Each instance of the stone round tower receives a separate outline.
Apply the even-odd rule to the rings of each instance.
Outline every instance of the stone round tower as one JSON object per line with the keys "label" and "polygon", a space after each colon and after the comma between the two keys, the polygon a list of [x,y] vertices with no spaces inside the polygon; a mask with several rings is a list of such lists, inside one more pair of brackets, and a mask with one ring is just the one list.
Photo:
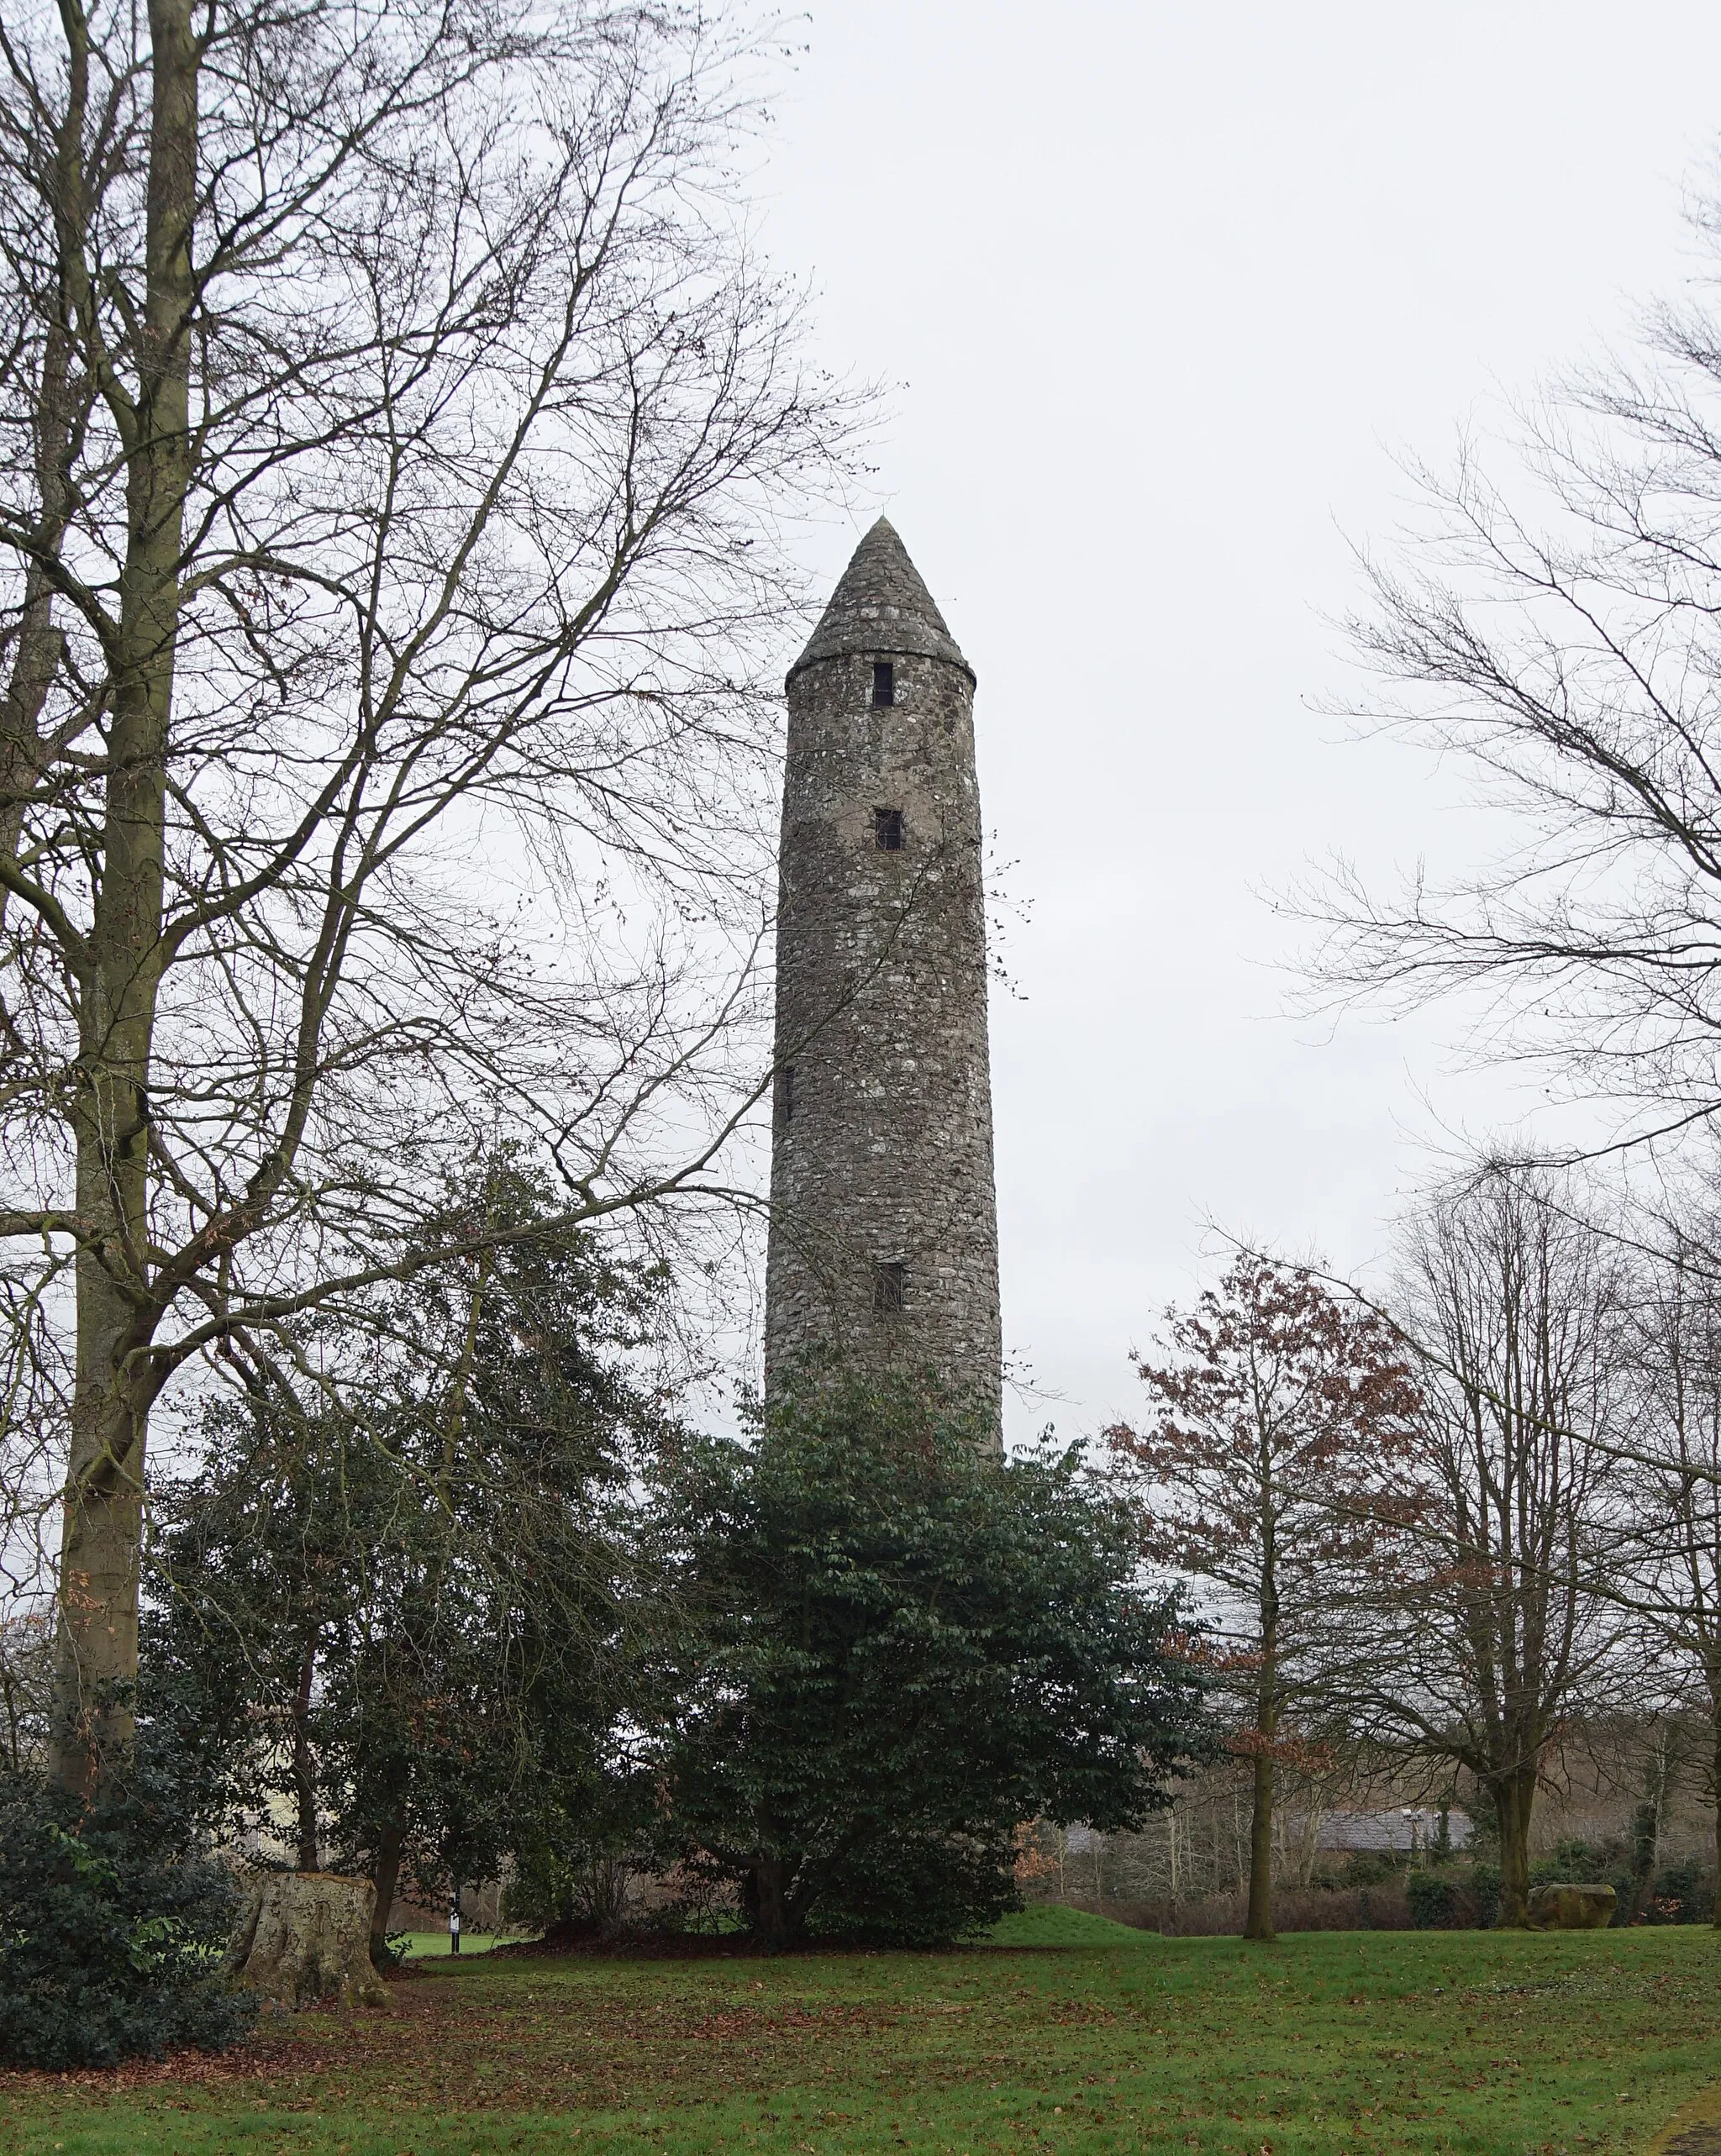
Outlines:
{"label": "stone round tower", "polygon": [[862,1369],[935,1369],[950,1383],[999,1401],[1001,1344],[987,1032],[982,837],[972,723],[973,675],[892,526],[881,518],[862,539],[811,640],[787,676],[788,732],[780,860],[774,1117],[766,1337],[766,1374],[818,1343]]}

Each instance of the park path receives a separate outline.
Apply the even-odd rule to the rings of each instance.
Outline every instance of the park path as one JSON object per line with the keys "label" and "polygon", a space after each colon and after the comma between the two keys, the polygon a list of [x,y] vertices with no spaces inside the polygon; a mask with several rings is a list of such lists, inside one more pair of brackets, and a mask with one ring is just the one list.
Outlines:
{"label": "park path", "polygon": [[1721,2085],[1707,2090],[1681,2109],[1650,2143],[1645,2156],[1721,2156]]}

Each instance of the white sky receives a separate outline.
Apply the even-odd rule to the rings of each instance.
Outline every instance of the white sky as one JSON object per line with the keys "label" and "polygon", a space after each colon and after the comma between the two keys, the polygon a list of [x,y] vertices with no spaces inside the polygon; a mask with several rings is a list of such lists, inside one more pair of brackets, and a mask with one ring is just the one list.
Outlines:
{"label": "white sky", "polygon": [[[1292,940],[1261,897],[1335,846],[1387,876],[1424,854],[1437,873],[1487,837],[1487,812],[1406,747],[1356,744],[1311,706],[1346,686],[1340,640],[1324,620],[1356,595],[1347,540],[1385,537],[1406,494],[1394,450],[1445,457],[1460,426],[1496,423],[1501,400],[1623,332],[1635,300],[1675,289],[1691,268],[1682,190],[1721,133],[1721,10],[1680,0],[1450,0],[1434,7],[1176,0],[816,0],[761,179],[766,243],[782,266],[815,276],[823,353],[833,365],[898,384],[879,476],[887,507],[978,675],[982,797],[1014,893],[1034,906],[1006,951],[1026,1001],[993,997],[992,1045],[1006,1344],[1064,1404],[1018,1403],[1013,1427],[1091,1430],[1134,1403],[1128,1352],[1198,1277],[1211,1221],[1360,1270],[1379,1259],[1392,1214],[1446,1130],[1503,1128],[1535,1106],[1501,1074],[1466,1071],[1460,1013],[1397,1027],[1347,1019],[1334,1034],[1283,1015]],[[829,531],[818,567],[834,580],[860,528]]]}

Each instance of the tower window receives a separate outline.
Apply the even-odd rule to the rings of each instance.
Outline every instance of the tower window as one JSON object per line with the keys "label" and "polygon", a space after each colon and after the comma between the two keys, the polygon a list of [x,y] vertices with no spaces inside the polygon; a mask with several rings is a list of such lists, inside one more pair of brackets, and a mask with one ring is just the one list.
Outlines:
{"label": "tower window", "polygon": [[791,1063],[784,1065],[779,1072],[777,1081],[779,1119],[784,1125],[791,1121],[794,1112],[796,1070],[795,1065]]}
{"label": "tower window", "polygon": [[876,1265],[873,1290],[873,1311],[875,1317],[882,1317],[901,1312],[905,1304],[906,1267],[902,1261],[882,1261]]}
{"label": "tower window", "polygon": [[875,843],[877,849],[882,851],[903,850],[903,811],[897,808],[876,808],[875,812]]}
{"label": "tower window", "polygon": [[894,665],[888,661],[875,661],[873,666],[871,703],[876,707],[889,707],[894,705]]}

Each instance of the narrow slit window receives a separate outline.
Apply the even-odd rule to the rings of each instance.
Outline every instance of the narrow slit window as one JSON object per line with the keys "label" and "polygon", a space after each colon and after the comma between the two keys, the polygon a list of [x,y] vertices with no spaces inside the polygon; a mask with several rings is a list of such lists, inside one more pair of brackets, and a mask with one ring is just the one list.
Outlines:
{"label": "narrow slit window", "polygon": [[906,1267],[902,1261],[882,1261],[876,1265],[873,1291],[873,1310],[875,1317],[881,1317],[902,1312],[905,1306]]}
{"label": "narrow slit window", "polygon": [[778,1107],[780,1122],[785,1125],[791,1121],[794,1112],[796,1093],[796,1066],[791,1063],[784,1065],[778,1074]]}
{"label": "narrow slit window", "polygon": [[892,661],[876,661],[873,665],[871,703],[876,707],[889,707],[894,705],[894,669]]}
{"label": "narrow slit window", "polygon": [[878,850],[887,852],[902,850],[903,846],[903,820],[901,808],[880,808],[875,809],[875,844]]}

